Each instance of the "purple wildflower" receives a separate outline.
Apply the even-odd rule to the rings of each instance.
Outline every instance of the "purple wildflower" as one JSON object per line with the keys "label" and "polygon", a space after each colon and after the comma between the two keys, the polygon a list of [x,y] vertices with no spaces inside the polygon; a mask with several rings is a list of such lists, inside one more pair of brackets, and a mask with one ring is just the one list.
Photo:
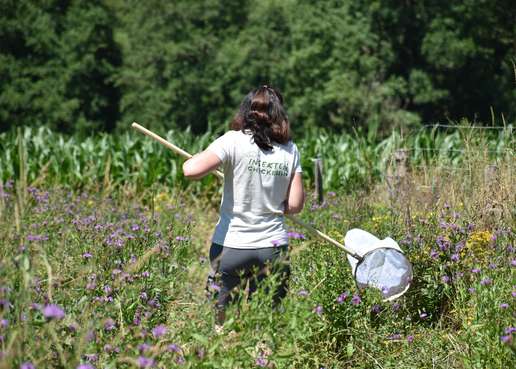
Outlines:
{"label": "purple wildflower", "polygon": [[506,328],[505,329],[505,333],[507,334],[511,334],[515,332],[516,332],[516,328],[514,327],[508,327]]}
{"label": "purple wildflower", "polygon": [[184,357],[182,355],[178,355],[180,356],[177,356],[175,360],[176,364],[181,365],[185,363],[186,362]]}
{"label": "purple wildflower", "polygon": [[96,368],[92,365],[87,363],[82,363],[84,364],[79,364],[76,369],[94,369]]}
{"label": "purple wildflower", "polygon": [[305,297],[309,295],[308,291],[307,291],[303,289],[298,292],[298,296]]}
{"label": "purple wildflower", "polygon": [[304,234],[303,234],[296,232],[288,232],[287,235],[289,238],[298,239],[305,239],[305,238]]}
{"label": "purple wildflower", "polygon": [[277,247],[281,245],[281,241],[277,240],[275,240],[271,241],[271,242],[273,246],[273,247]]}
{"label": "purple wildflower", "polygon": [[86,252],[82,254],[82,256],[84,259],[88,259],[92,257],[92,254],[90,252]]}
{"label": "purple wildflower", "polygon": [[361,299],[359,295],[354,295],[351,300],[351,303],[354,305],[359,305],[361,303]]}
{"label": "purple wildflower", "polygon": [[476,289],[474,287],[470,287],[469,289],[468,287],[468,292],[472,294],[476,292]]}
{"label": "purple wildflower", "polygon": [[167,347],[167,351],[171,352],[175,352],[177,353],[181,352],[181,347],[176,344],[169,344]]}
{"label": "purple wildflower", "polygon": [[435,260],[436,259],[438,258],[439,254],[436,250],[432,249],[430,253],[430,257]]}
{"label": "purple wildflower", "polygon": [[420,318],[424,320],[425,319],[429,316],[428,315],[426,312],[424,312],[420,314]]}
{"label": "purple wildflower", "polygon": [[35,369],[35,366],[30,362],[25,362],[21,364],[20,369]]}
{"label": "purple wildflower", "polygon": [[441,277],[441,281],[446,284],[450,282],[450,277],[446,275],[445,275]]}
{"label": "purple wildflower", "polygon": [[188,241],[188,237],[180,236],[178,236],[174,238],[176,239],[174,240],[179,241]]}
{"label": "purple wildflower", "polygon": [[110,331],[115,329],[116,327],[116,325],[114,320],[110,318],[108,318],[104,323],[104,328],[106,331]]}
{"label": "purple wildflower", "polygon": [[266,367],[268,363],[268,362],[267,358],[263,357],[264,356],[260,356],[256,358],[255,364],[260,367]]}
{"label": "purple wildflower", "polygon": [[450,258],[453,262],[455,262],[459,261],[459,254],[455,253],[456,254],[452,254]]}
{"label": "purple wildflower", "polygon": [[218,292],[219,290],[220,292],[221,288],[217,283],[213,282],[212,281],[209,285],[209,288],[213,290]]}
{"label": "purple wildflower", "polygon": [[412,343],[414,341],[414,337],[413,335],[409,335],[408,337],[407,335],[407,341],[408,343]]}
{"label": "purple wildflower", "polygon": [[501,336],[500,338],[503,343],[508,344],[512,341],[512,335],[503,335],[505,336]]}
{"label": "purple wildflower", "polygon": [[388,340],[397,340],[401,339],[401,334],[395,333],[397,334],[393,334],[387,337]]}
{"label": "purple wildflower", "polygon": [[381,310],[382,310],[380,305],[378,304],[374,304],[371,308],[371,312],[377,314],[381,312]]}
{"label": "purple wildflower", "polygon": [[471,272],[475,274],[477,274],[481,272],[482,271],[478,268],[475,268],[471,269]]}
{"label": "purple wildflower", "polygon": [[516,259],[512,259],[511,261],[511,265],[512,267],[516,267]]}
{"label": "purple wildflower", "polygon": [[506,309],[510,306],[506,303],[502,303],[498,306],[502,309]]}
{"label": "purple wildflower", "polygon": [[497,265],[494,263],[490,263],[489,266],[489,268],[493,270],[497,268]]}
{"label": "purple wildflower", "polygon": [[138,345],[137,348],[140,353],[141,354],[142,354],[149,350],[152,346],[150,344],[146,343],[142,343]]}
{"label": "purple wildflower", "polygon": [[493,281],[489,278],[484,278],[486,279],[481,280],[480,284],[486,286],[491,284],[492,282]]}
{"label": "purple wildflower", "polygon": [[140,356],[139,358],[138,356],[138,364],[140,368],[149,368],[154,366],[155,364],[154,359],[145,357],[144,356]]}
{"label": "purple wildflower", "polygon": [[157,326],[152,329],[152,333],[155,338],[158,338],[166,334],[167,332],[167,327],[164,325],[162,324]]}
{"label": "purple wildflower", "polygon": [[1,320],[0,321],[0,328],[5,328],[9,325],[9,321],[7,319],[3,319]]}
{"label": "purple wildflower", "polygon": [[342,304],[348,296],[348,293],[343,293],[339,295],[336,300],[338,302],[336,303]]}
{"label": "purple wildflower", "polygon": [[317,305],[314,309],[315,310],[313,310],[315,314],[320,315],[323,313],[323,307],[321,305]]}
{"label": "purple wildflower", "polygon": [[57,305],[53,304],[49,304],[44,307],[43,311],[43,315],[48,319],[60,319],[64,318],[65,314],[62,308]]}
{"label": "purple wildflower", "polygon": [[392,306],[392,310],[395,312],[399,310],[401,307],[402,306],[398,303],[394,303]]}

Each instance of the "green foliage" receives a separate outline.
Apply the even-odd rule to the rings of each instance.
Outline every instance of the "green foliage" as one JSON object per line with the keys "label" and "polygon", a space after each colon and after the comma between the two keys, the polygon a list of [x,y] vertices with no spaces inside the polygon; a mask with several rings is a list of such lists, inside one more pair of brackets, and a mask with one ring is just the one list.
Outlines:
{"label": "green foliage", "polygon": [[458,120],[464,118],[500,124],[514,121],[516,93],[514,82],[515,31],[510,0],[498,2],[472,0],[457,2],[418,0],[407,5],[393,0],[341,1],[269,0],[265,1],[231,0],[122,1],[114,0],[77,1],[11,1],[0,3],[0,74],[0,131],[23,125],[38,126],[44,124],[63,132],[88,134],[92,131],[123,131],[126,124],[136,120],[157,131],[189,127],[197,134],[212,126],[222,127],[231,119],[246,92],[261,84],[275,85],[283,92],[294,130],[298,133],[318,127],[345,133],[361,128],[367,135],[385,137],[395,128],[412,128],[422,121]]}
{"label": "green foliage", "polygon": [[[20,168],[24,165],[28,183],[43,183],[59,184],[73,187],[102,184],[109,188],[127,184],[142,190],[156,183],[205,191],[219,188],[218,180],[209,175],[200,182],[189,182],[182,175],[182,164],[184,159],[154,141],[135,131],[121,133],[116,135],[102,134],[84,139],[78,136],[64,136],[43,127],[37,129],[27,128],[0,134],[0,180],[21,179]],[[327,130],[313,129],[303,138],[295,141],[300,150],[305,181],[309,187],[314,177],[312,159],[319,156],[323,159],[324,187],[327,191],[348,190],[361,186],[367,188],[385,177],[388,166],[392,164],[393,154],[397,149],[407,149],[410,165],[432,165],[458,167],[471,155],[481,154],[493,160],[508,158],[514,154],[515,144],[511,125],[506,130],[479,133],[467,128],[448,133],[434,128],[430,130],[418,130],[403,136],[396,132],[377,143],[358,132],[353,135],[343,134],[329,134]],[[162,137],[193,154],[202,151],[217,135],[215,131],[209,131],[199,136],[189,131],[169,130]]]}
{"label": "green foliage", "polygon": [[35,3],[31,1],[3,1],[0,6],[0,30],[3,41],[0,46],[0,112],[1,132],[13,126],[44,124],[64,132],[88,132],[99,130],[112,130],[118,118],[118,91],[114,85],[113,75],[115,68],[119,67],[121,62],[119,49],[112,39],[114,15],[101,1],[56,1],[48,0]]}
{"label": "green foliage", "polygon": [[[229,309],[222,334],[213,330],[214,312],[212,301],[205,297],[204,282],[207,274],[205,216],[214,211],[203,203],[195,205],[187,194],[177,189],[155,188],[139,193],[116,191],[108,195],[95,192],[23,187],[17,183],[0,188],[0,327],[2,340],[0,368],[20,367],[23,362],[31,362],[39,367],[77,368],[80,363],[90,362],[97,367],[129,368],[142,367],[143,358],[152,359],[158,368],[181,366],[188,368],[255,368],[261,365],[278,368],[425,368],[509,368],[514,356],[514,233],[510,217],[502,218],[493,229],[471,221],[481,214],[475,204],[453,207],[433,204],[433,212],[415,210],[411,223],[392,211],[389,205],[358,193],[329,195],[324,207],[309,203],[302,217],[340,241],[348,228],[361,227],[382,238],[390,235],[399,242],[414,267],[414,280],[407,294],[393,302],[383,302],[376,290],[357,291],[345,253],[316,239],[298,236],[290,241],[291,268],[290,291],[278,309],[272,309],[272,296],[266,290],[277,282],[270,277],[250,302],[244,291]],[[45,317],[45,306],[56,303],[64,312],[62,319]]]}

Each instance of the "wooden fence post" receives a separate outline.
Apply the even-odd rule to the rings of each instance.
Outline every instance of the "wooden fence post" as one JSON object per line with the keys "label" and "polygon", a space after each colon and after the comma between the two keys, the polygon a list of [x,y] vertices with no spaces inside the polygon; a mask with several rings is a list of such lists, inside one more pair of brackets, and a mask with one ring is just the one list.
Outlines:
{"label": "wooden fence post", "polygon": [[314,163],[314,173],[315,191],[315,195],[320,206],[323,202],[324,200],[323,189],[323,183],[322,164],[322,160],[320,156],[318,154],[317,158],[313,159]]}

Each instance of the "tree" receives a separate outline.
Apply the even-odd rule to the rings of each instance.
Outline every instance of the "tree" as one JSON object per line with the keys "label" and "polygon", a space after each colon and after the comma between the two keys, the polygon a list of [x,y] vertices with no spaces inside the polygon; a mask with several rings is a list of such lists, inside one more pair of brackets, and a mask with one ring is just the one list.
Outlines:
{"label": "tree", "polygon": [[118,119],[118,109],[119,93],[112,80],[113,71],[121,62],[119,50],[113,39],[114,14],[99,0],[85,2],[79,1],[49,0],[36,2],[25,0],[19,1],[4,1],[0,3],[0,36],[3,41],[0,45],[0,115],[1,129],[4,130],[13,125],[33,125],[46,124],[56,129],[67,132],[88,132],[92,130],[112,130]]}

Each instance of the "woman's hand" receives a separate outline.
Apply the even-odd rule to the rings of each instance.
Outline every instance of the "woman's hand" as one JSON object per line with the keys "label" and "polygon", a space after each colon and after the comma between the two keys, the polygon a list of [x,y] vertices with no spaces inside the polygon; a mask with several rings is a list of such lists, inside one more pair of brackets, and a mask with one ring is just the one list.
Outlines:
{"label": "woman's hand", "polygon": [[186,178],[191,179],[199,179],[218,167],[222,163],[218,156],[214,153],[210,151],[207,150],[195,155],[186,161],[183,165],[183,172]]}

